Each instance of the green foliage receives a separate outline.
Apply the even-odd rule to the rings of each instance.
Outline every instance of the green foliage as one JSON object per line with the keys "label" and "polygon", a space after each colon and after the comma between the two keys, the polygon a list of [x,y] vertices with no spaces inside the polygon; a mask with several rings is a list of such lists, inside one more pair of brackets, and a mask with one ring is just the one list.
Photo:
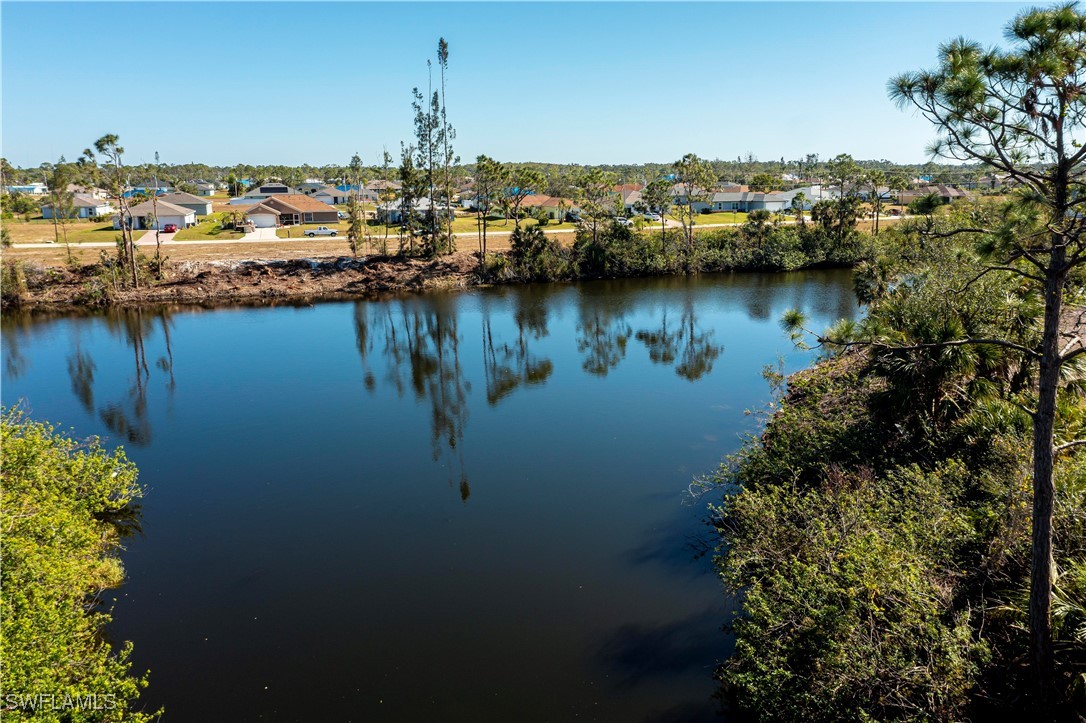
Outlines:
{"label": "green foliage", "polygon": [[142,721],[152,717],[130,710],[147,680],[130,675],[130,644],[114,651],[101,633],[110,616],[99,608],[99,595],[122,582],[124,573],[117,555],[122,532],[137,521],[134,503],[141,495],[135,467],[120,450],[109,454],[94,440],[79,442],[56,432],[48,425],[29,420],[10,410],[0,420],[3,461],[0,519],[4,530],[4,564],[1,573],[3,652],[0,663],[6,696],[52,695],[58,706],[66,698],[94,696],[103,710],[72,710],[59,717],[55,711],[18,709],[4,713],[11,720]]}
{"label": "green foliage", "polygon": [[769,484],[731,498],[724,513],[735,521],[730,531],[731,547],[720,563],[726,581],[736,590],[743,589],[744,616],[736,622],[737,649],[723,675],[730,693],[771,720],[852,720],[919,717],[960,718],[979,665],[986,659],[986,646],[974,636],[968,612],[954,610],[955,554],[970,543],[973,531],[966,510],[952,503],[966,470],[951,463],[930,474],[909,466],[880,477],[862,471],[843,473],[830,468],[814,488]]}
{"label": "green foliage", "polygon": [[[947,214],[880,234],[857,270],[856,289],[869,308],[863,321],[839,323],[816,337],[828,355],[818,367],[791,377],[786,395],[764,432],[714,477],[726,494],[717,511],[722,540],[716,564],[724,582],[744,602],[735,626],[737,652],[720,670],[722,685],[733,703],[765,720],[981,720],[995,712],[1028,712],[1032,679],[1026,676],[1030,530],[1031,417],[1023,410],[1035,404],[1036,361],[1029,351],[1038,341],[1043,303],[1035,287],[1009,272],[987,272],[975,245],[981,236],[944,230],[986,226],[1007,217],[1007,210],[989,202],[951,207]],[[1054,595],[1058,688],[1066,712],[1086,703],[1086,645],[1082,565],[1086,564],[1086,458],[1075,449],[1058,456],[1054,524],[1056,566],[1061,572]],[[1071,364],[1060,393],[1057,441],[1086,437],[1086,410],[1079,366]],[[791,310],[781,324],[797,340],[807,334],[804,315]],[[963,339],[996,339],[1003,343],[953,343]]]}
{"label": "green foliage", "polygon": [[563,277],[568,274],[569,262],[568,253],[556,241],[549,239],[537,225],[517,227],[511,235],[510,272],[519,280],[544,280]]}
{"label": "green foliage", "polygon": [[[686,245],[685,235],[678,229],[655,230],[650,226],[641,231],[608,220],[581,224],[572,247],[567,250],[553,243],[546,246],[547,263],[534,265],[530,273],[526,273],[525,259],[531,258],[534,250],[527,252],[514,251],[510,258],[515,262],[498,275],[482,274],[491,281],[534,280],[559,280],[577,278],[611,278],[692,272],[715,272],[737,270],[785,271],[820,265],[849,265],[857,263],[869,252],[869,238],[862,234],[850,234],[842,247],[816,227],[783,226],[770,223],[766,217],[755,216],[740,229],[712,229],[696,234],[692,248]],[[512,241],[515,249],[522,244],[526,234],[514,234]]]}

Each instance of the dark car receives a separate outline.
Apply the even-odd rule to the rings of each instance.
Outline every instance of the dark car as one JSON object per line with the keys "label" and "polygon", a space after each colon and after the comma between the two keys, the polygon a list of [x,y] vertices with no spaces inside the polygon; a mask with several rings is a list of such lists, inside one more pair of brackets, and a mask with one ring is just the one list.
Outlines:
{"label": "dark car", "polygon": [[162,231],[168,233],[172,233],[177,232],[178,228],[176,224],[170,223],[166,224],[162,227]]}

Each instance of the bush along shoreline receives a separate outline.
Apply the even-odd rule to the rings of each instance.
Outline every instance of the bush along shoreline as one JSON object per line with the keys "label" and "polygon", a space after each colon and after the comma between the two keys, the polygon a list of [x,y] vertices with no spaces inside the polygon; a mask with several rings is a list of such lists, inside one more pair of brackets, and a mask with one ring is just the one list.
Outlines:
{"label": "bush along shoreline", "polygon": [[30,420],[17,410],[5,410],[0,418],[0,443],[3,453],[0,522],[3,526],[3,564],[0,574],[0,627],[2,631],[0,716],[5,720],[46,721],[150,721],[159,715],[138,711],[138,696],[148,682],[147,674],[134,675],[130,667],[131,644],[111,645],[105,631],[111,615],[102,601],[103,592],[121,585],[125,576],[119,557],[123,537],[139,529],[137,470],[121,450],[106,452],[95,439],[78,441],[56,431],[48,424]]}
{"label": "bush along shoreline", "polygon": [[123,261],[104,252],[96,265],[51,267],[10,259],[3,261],[1,290],[3,307],[86,308],[162,303],[205,303],[260,300],[356,298],[383,294],[498,284],[599,279],[735,271],[775,272],[824,267],[852,267],[870,254],[871,236],[828,219],[824,223],[782,224],[768,214],[752,213],[743,227],[706,229],[688,233],[676,228],[637,230],[608,220],[592,227],[582,223],[571,246],[564,246],[535,226],[524,226],[512,232],[510,251],[487,253],[482,264],[478,253],[465,251],[434,257],[406,255],[313,259],[187,262],[154,261],[137,252],[137,286],[132,284]]}
{"label": "bush along shoreline", "polygon": [[538,226],[519,227],[511,235],[509,253],[488,255],[480,276],[485,282],[498,283],[614,278],[726,271],[789,271],[817,267],[851,267],[869,255],[872,238],[850,226],[842,227],[829,220],[824,224],[785,225],[775,222],[769,214],[753,212],[743,226],[732,228],[717,228],[687,233],[679,229],[637,230],[609,221],[593,228],[582,223],[571,247],[566,247],[546,236]]}
{"label": "bush along shoreline", "polygon": [[[712,475],[713,517],[720,536],[714,564],[727,590],[742,602],[731,625],[736,651],[718,670],[723,695],[737,713],[768,721],[967,720],[1079,720],[1086,709],[1086,454],[1074,446],[1057,455],[1055,471],[1053,622],[1055,669],[1051,693],[1038,699],[1029,667],[1028,603],[1031,571],[1032,425],[1028,410],[1034,404],[1037,363],[1028,351],[1039,338],[1043,296],[1014,273],[986,273],[980,235],[943,233],[996,218],[1000,209],[971,205],[937,220],[879,235],[871,258],[859,263],[854,277],[858,297],[869,304],[867,317],[817,333],[804,329],[804,318],[791,311],[781,322],[799,344],[818,343],[825,356],[816,366],[791,377],[762,434]],[[1061,392],[1058,440],[1085,436],[1084,366],[1070,363],[1064,370],[1070,383]],[[1081,278],[1066,293],[1073,304],[1086,302]],[[1008,344],[942,344],[964,338],[1005,340]]]}

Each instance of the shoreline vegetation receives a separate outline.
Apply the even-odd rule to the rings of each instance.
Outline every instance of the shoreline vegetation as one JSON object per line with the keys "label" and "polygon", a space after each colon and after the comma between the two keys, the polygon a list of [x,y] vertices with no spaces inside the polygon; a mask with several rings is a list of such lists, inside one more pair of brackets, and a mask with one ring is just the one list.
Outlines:
{"label": "shoreline vegetation", "polygon": [[[1063,367],[1067,385],[1059,394],[1053,519],[1053,669],[1049,692],[1038,696],[1029,655],[1032,438],[1038,364],[1032,349],[1041,335],[1042,295],[1013,271],[990,272],[981,229],[1006,216],[1007,207],[992,205],[959,208],[930,224],[903,226],[878,236],[870,256],[853,271],[857,298],[867,305],[866,317],[815,333],[798,312],[788,312],[780,323],[797,344],[821,349],[819,363],[786,379],[768,366],[764,374],[776,393],[766,428],[705,481],[719,538],[714,564],[725,586],[742,604],[729,626],[736,639],[735,652],[718,670],[723,696],[733,708],[765,721],[958,720],[1021,719],[1080,722],[1086,702],[1086,459],[1067,439],[1084,436],[1086,405],[1081,389],[1086,370],[1080,361]],[[1086,302],[1076,283],[1062,329],[1063,338],[1083,338]]]}
{"label": "shoreline vegetation", "polygon": [[4,562],[0,578],[2,653],[0,665],[5,691],[0,707],[3,715],[22,720],[123,720],[137,723],[156,719],[161,712],[147,714],[136,709],[139,692],[148,685],[148,673],[137,675],[131,670],[131,643],[113,644],[105,633],[111,614],[102,594],[123,584],[125,574],[119,555],[124,537],[139,531],[141,487],[137,484],[137,469],[120,448],[108,453],[96,439],[76,440],[45,423],[29,419],[18,408],[0,411],[0,441],[3,451],[0,519],[4,532]]}
{"label": "shoreline vegetation", "polygon": [[738,228],[708,229],[687,238],[680,229],[638,231],[613,222],[578,229],[570,246],[545,235],[537,226],[526,226],[512,232],[509,251],[488,252],[482,265],[478,251],[460,251],[433,257],[406,254],[359,257],[343,256],[294,259],[169,262],[138,257],[139,287],[126,283],[127,270],[105,252],[95,265],[48,266],[9,257],[3,260],[2,303],[4,308],[68,309],[165,303],[215,303],[362,298],[384,294],[539,281],[562,281],[734,271],[789,271],[809,268],[853,266],[866,256],[872,236],[836,223],[795,225],[776,223],[767,215],[756,215]]}

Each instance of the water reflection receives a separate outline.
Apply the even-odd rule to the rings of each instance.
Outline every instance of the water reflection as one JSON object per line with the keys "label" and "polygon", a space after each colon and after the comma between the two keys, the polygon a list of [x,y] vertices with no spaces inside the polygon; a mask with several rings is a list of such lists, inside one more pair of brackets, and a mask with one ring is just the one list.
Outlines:
{"label": "water reflection", "polygon": [[636,338],[648,348],[650,359],[656,364],[674,365],[676,374],[690,381],[696,381],[712,370],[713,362],[724,349],[719,345],[712,343],[713,331],[700,329],[697,323],[693,297],[687,293],[682,308],[679,324],[669,326],[668,309],[663,309],[659,328],[638,330]]}
{"label": "water reflection", "polygon": [[493,406],[523,385],[543,385],[555,370],[551,359],[535,356],[530,347],[532,343],[548,336],[548,313],[545,295],[538,288],[513,296],[513,320],[517,331],[515,340],[503,341],[493,330],[492,315],[504,313],[504,308],[494,309],[493,297],[484,297],[483,302],[481,337],[483,345],[484,375],[486,383],[486,395],[488,403]]}
{"label": "water reflection", "polygon": [[633,331],[625,321],[628,297],[624,294],[608,293],[610,285],[585,285],[578,298],[577,348],[584,356],[582,367],[586,373],[598,376],[606,376],[625,356],[628,341]]}
{"label": "water reflection", "polygon": [[356,343],[365,371],[366,389],[375,393],[377,385],[368,361],[374,345],[370,335],[376,333],[383,343],[380,348],[385,360],[386,380],[402,398],[410,389],[417,401],[428,401],[430,405],[432,459],[443,462],[450,475],[450,483],[457,482],[462,500],[466,502],[471,493],[462,446],[463,437],[468,418],[467,396],[471,385],[465,381],[460,358],[460,333],[455,306],[449,296],[434,295],[393,301],[378,305],[356,302],[354,310]]}
{"label": "water reflection", "polygon": [[[72,338],[66,364],[71,392],[81,407],[89,414],[98,416],[111,433],[136,446],[149,446],[152,440],[152,415],[149,408],[148,390],[156,380],[149,364],[148,346],[162,342],[161,354],[153,364],[161,373],[168,399],[172,399],[176,386],[171,336],[172,310],[166,306],[152,310],[136,309],[112,309],[98,317],[109,334],[123,343],[128,361],[116,366],[125,369],[125,390],[120,396],[110,391],[96,392],[96,386],[101,370],[89,349],[102,348],[93,341],[83,338],[89,327],[81,324],[67,325]],[[33,345],[35,338],[62,324],[69,317],[36,315],[25,313],[9,313],[4,316],[3,341],[5,373],[8,380],[17,379],[29,369],[29,361],[22,350]]]}

